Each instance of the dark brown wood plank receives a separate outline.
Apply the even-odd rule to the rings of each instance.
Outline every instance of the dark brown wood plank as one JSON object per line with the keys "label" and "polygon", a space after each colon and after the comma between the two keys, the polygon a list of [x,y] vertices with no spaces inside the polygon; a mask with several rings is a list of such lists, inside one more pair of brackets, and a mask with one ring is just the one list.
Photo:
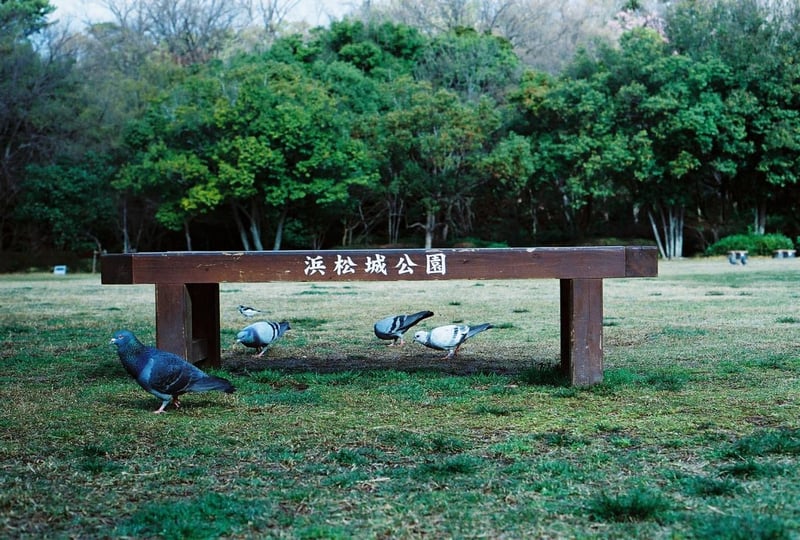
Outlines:
{"label": "dark brown wood plank", "polygon": [[561,295],[561,367],[574,386],[588,386],[602,382],[603,376],[603,294],[602,279],[569,279],[560,281]]}
{"label": "dark brown wood plank", "polygon": [[658,249],[654,246],[628,246],[626,249],[626,277],[658,277]]}
{"label": "dark brown wood plank", "polygon": [[252,252],[174,252],[107,255],[103,257],[103,283],[206,283],[294,281],[377,281],[467,279],[530,279],[541,278],[574,279],[627,277],[638,275],[657,275],[656,252],[649,250],[633,251],[624,247],[565,247],[561,248],[539,248],[366,250],[276,251]]}

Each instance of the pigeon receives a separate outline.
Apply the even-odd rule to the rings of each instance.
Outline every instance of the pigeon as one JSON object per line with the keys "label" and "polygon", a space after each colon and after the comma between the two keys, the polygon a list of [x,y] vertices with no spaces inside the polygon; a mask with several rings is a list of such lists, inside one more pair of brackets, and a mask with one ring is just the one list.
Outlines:
{"label": "pigeon", "polygon": [[384,340],[393,340],[388,346],[402,346],[404,342],[403,336],[409,329],[420,321],[435,314],[431,311],[422,311],[408,315],[397,315],[384,318],[375,323],[374,328],[374,332],[377,337]]}
{"label": "pigeon", "polygon": [[270,321],[259,321],[248,326],[238,332],[235,343],[240,343],[247,347],[259,349],[258,354],[254,357],[259,358],[266,352],[268,346],[282,336],[286,331],[291,329],[289,322],[283,320],[279,323]]}
{"label": "pigeon", "polygon": [[239,305],[237,310],[246,318],[251,318],[256,315],[262,313],[262,311],[255,308],[249,306]]}
{"label": "pigeon", "polygon": [[469,338],[478,333],[493,327],[489,322],[475,326],[461,325],[448,325],[437,327],[429,332],[422,330],[416,332],[414,336],[414,340],[430,348],[449,351],[445,359],[453,358],[462,344]]}
{"label": "pigeon", "polygon": [[110,342],[117,347],[119,357],[124,368],[137,382],[145,390],[163,401],[160,407],[155,413],[163,413],[169,403],[173,402],[176,408],[180,407],[179,396],[188,392],[202,392],[216,390],[228,393],[234,392],[235,388],[228,380],[207,374],[178,355],[142,344],[129,330],[119,330],[113,336]]}

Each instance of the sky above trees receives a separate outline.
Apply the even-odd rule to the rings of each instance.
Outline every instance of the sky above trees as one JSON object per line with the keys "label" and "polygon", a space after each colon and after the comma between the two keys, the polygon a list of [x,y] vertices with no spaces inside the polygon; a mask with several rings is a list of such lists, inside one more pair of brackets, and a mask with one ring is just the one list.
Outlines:
{"label": "sky above trees", "polygon": [[[338,0],[286,0],[280,4],[291,6],[287,15],[288,20],[296,22],[305,22],[312,26],[328,24],[332,20],[340,18],[353,8],[354,2]],[[88,21],[94,22],[107,21],[113,19],[106,7],[106,2],[102,0],[51,0],[51,5],[55,6],[56,10],[50,18],[62,22],[83,24]]]}

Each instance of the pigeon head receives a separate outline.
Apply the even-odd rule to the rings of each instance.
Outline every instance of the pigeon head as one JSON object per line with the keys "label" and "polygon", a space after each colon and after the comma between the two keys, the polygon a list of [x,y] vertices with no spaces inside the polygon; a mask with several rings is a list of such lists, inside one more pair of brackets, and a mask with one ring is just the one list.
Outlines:
{"label": "pigeon head", "polygon": [[115,345],[119,350],[124,350],[134,345],[141,345],[137,338],[135,337],[133,333],[127,330],[121,330],[114,333],[110,343]]}
{"label": "pigeon head", "polygon": [[427,340],[428,335],[428,331],[419,330],[421,331],[417,331],[414,335],[414,340],[418,342],[423,343]]}

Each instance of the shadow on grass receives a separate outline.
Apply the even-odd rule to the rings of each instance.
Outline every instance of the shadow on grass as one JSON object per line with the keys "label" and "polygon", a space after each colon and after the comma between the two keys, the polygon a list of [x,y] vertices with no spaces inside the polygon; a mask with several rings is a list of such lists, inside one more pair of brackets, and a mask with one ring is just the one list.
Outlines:
{"label": "shadow on grass", "polygon": [[[287,373],[301,373],[305,372],[318,373],[355,372],[376,371],[398,371],[410,373],[428,372],[455,375],[491,374],[509,376],[521,376],[527,380],[526,373],[531,370],[531,360],[502,358],[491,356],[466,355],[446,360],[438,354],[423,353],[419,354],[388,357],[361,355],[334,355],[314,357],[272,357],[254,358],[250,355],[237,354],[226,356],[223,360],[223,370],[238,375],[245,375],[266,370],[271,370]],[[546,365],[541,361],[534,361],[534,365]]]}

